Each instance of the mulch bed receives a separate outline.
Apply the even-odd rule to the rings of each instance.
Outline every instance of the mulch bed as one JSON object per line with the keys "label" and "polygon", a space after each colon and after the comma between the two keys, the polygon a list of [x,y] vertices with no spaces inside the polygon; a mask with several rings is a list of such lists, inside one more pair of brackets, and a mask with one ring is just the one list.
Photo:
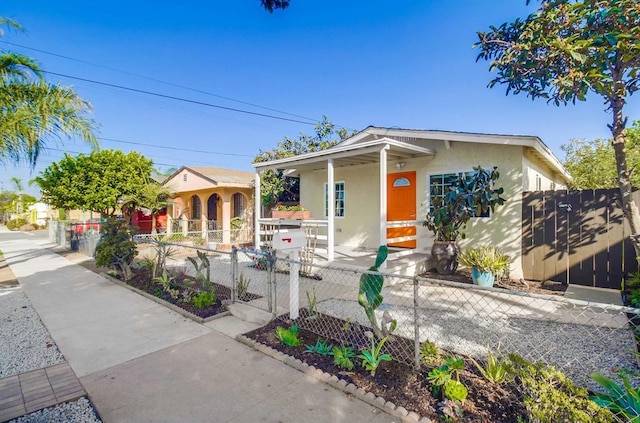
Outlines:
{"label": "mulch bed", "polygon": [[[319,336],[305,328],[308,312],[302,308],[301,315],[295,323],[299,325],[299,337],[304,342],[302,347],[290,347],[281,343],[274,334],[277,326],[289,327],[292,322],[286,320],[286,315],[260,328],[244,335],[265,345],[301,360],[309,365],[342,379],[408,410],[438,421],[443,416],[440,412],[442,405],[440,396],[432,393],[429,389],[427,374],[433,368],[422,365],[419,372],[401,361],[412,361],[410,357],[393,357],[392,361],[382,363],[373,377],[365,369],[360,367],[359,359],[353,359],[355,366],[353,370],[347,371],[334,365],[332,356],[324,357],[306,352],[304,345],[314,345]],[[477,373],[477,369],[467,360],[466,369],[461,372],[461,380],[468,388],[468,396],[462,407],[465,415],[459,421],[470,422],[511,422],[526,421],[526,411],[515,388],[507,384],[497,386],[489,383]],[[348,339],[351,346],[358,344],[354,350],[368,348],[371,344],[363,332],[367,329],[358,325],[348,324],[343,320],[330,316],[323,315],[318,319],[326,319],[321,326],[317,321],[309,323],[315,328],[319,326],[332,327],[344,327],[347,334],[339,335],[337,339],[324,338],[334,345],[338,345]],[[389,338],[386,346],[390,346],[394,342],[413,344],[413,341],[399,337]]]}
{"label": "mulch bed", "polygon": [[[175,287],[181,293],[176,300],[165,291],[160,283],[150,280],[149,271],[138,270],[134,270],[134,275],[126,284],[148,293],[183,309],[192,314],[202,318],[206,318],[211,317],[226,311],[226,305],[231,299],[231,289],[226,286],[213,282],[212,283],[216,293],[216,300],[211,306],[204,308],[198,308],[194,306],[193,302],[185,302],[181,301],[183,291],[188,290],[194,291],[198,284],[195,279],[184,275],[179,276],[175,281]],[[239,299],[245,302],[261,298],[260,295],[247,292]]]}
{"label": "mulch bed", "polygon": [[[568,286],[557,282],[549,281],[542,282],[538,281],[526,281],[522,279],[516,280],[503,278],[494,284],[494,287],[523,292],[547,295],[556,295],[563,296]],[[462,283],[473,284],[471,272],[466,270],[457,270],[454,274],[448,275],[439,274],[434,270],[422,273],[420,276],[425,278],[438,279]]]}

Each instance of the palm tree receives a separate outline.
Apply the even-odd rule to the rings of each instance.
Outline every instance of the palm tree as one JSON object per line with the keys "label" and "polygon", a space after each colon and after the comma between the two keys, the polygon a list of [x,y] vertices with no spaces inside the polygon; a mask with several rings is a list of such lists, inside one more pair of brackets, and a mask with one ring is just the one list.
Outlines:
{"label": "palm tree", "polygon": [[288,7],[290,2],[290,0],[261,0],[261,3],[263,7],[264,8],[271,13],[276,9],[284,9]]}
{"label": "palm tree", "polygon": [[17,177],[11,177],[10,179],[15,188],[16,192],[16,199],[14,203],[14,211],[19,214],[23,212],[23,195],[22,191],[24,190],[24,185],[23,187],[22,179]]}
{"label": "palm tree", "polygon": [[[69,138],[77,137],[97,148],[98,144],[94,132],[96,124],[88,117],[90,109],[89,103],[79,98],[73,89],[55,84],[48,84],[43,77],[43,71],[34,60],[17,53],[0,50],[0,163],[27,161],[33,169],[40,153],[50,139],[60,140],[64,137]],[[16,22],[0,17],[0,26],[17,29],[22,29]],[[0,29],[0,35],[4,34]]]}
{"label": "palm tree", "polygon": [[171,197],[172,192],[168,189],[154,182],[149,182],[141,187],[137,194],[129,195],[122,198],[122,208],[131,210],[144,209],[148,210],[152,217],[152,235],[157,234],[156,223],[157,215],[172,202]]}

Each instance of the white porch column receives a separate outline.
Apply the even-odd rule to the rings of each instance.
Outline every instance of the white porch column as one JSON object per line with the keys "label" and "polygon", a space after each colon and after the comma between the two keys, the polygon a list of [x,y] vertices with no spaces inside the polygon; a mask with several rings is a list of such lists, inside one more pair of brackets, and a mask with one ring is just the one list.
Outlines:
{"label": "white porch column", "polygon": [[327,244],[327,257],[329,261],[333,261],[335,257],[335,191],[334,172],[333,159],[328,159],[327,165],[328,195],[328,209]]}
{"label": "white porch column", "polygon": [[231,227],[230,223],[231,217],[231,195],[226,191],[222,196],[223,203],[222,208],[222,227],[223,233],[222,240],[223,244],[230,245],[231,243]]}
{"label": "white porch column", "polygon": [[259,249],[260,247],[260,225],[259,220],[261,217],[261,184],[260,171],[256,170],[254,181],[254,248]]}
{"label": "white porch column", "polygon": [[182,233],[184,237],[186,237],[188,232],[188,219],[185,214],[183,214],[181,220],[183,221],[181,222],[182,228]]}
{"label": "white porch column", "polygon": [[379,236],[380,240],[379,245],[387,245],[387,150],[387,146],[380,151],[380,161],[379,166],[380,178],[379,182],[380,200],[380,210],[379,208],[380,217]]}
{"label": "white porch column", "polygon": [[206,215],[203,213],[201,216],[201,235],[205,242],[208,242],[208,221]]}
{"label": "white porch column", "polygon": [[[167,222],[166,233],[168,236],[172,235],[173,229],[173,220],[172,214],[171,214],[167,212]],[[173,210],[170,212],[173,213]]]}

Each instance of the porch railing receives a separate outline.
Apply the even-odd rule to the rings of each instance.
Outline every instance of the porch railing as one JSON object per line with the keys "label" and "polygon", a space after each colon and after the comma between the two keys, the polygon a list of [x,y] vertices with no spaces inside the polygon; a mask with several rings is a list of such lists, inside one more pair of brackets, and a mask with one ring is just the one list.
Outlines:
{"label": "porch railing", "polygon": [[[270,246],[274,235],[273,234],[282,230],[294,229],[299,228],[307,231],[311,230],[312,234],[317,239],[317,249],[326,251],[328,238],[327,232],[328,222],[325,220],[291,220],[267,218],[258,219],[260,234],[260,245]],[[419,236],[419,229],[422,224],[422,220],[408,220],[404,221],[397,221],[387,222],[387,228],[398,228],[416,226],[416,234],[408,236],[389,238],[385,239],[387,243],[396,243],[408,241],[417,240]]]}

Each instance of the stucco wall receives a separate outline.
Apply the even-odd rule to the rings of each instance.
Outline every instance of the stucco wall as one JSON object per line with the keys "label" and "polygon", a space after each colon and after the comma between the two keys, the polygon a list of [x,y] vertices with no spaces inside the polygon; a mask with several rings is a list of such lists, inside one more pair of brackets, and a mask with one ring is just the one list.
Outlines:
{"label": "stucco wall", "polygon": [[523,191],[533,191],[538,190],[537,185],[537,178],[540,178],[540,190],[553,190],[566,189],[566,186],[554,172],[547,166],[538,161],[533,154],[529,152],[525,152],[523,159]]}
{"label": "stucco wall", "polygon": [[[335,218],[335,240],[336,244],[355,247],[360,246],[374,248],[378,247],[379,221],[379,200],[378,187],[379,175],[378,164],[336,168],[334,174],[334,182],[345,182],[345,216]],[[326,219],[324,212],[324,188],[327,181],[327,170],[302,173],[300,178],[301,190],[301,205],[310,210],[312,219]]]}
{"label": "stucco wall", "polygon": [[[473,218],[467,227],[466,238],[459,241],[460,247],[487,245],[497,246],[512,257],[511,276],[515,278],[522,277],[521,256],[521,236],[522,192],[528,187],[535,189],[535,175],[540,175],[543,189],[551,189],[551,182],[555,179],[557,189],[563,188],[557,176],[524,147],[508,145],[452,142],[448,149],[443,141],[423,142],[419,145],[435,149],[436,157],[425,157],[403,160],[405,164],[401,170],[396,168],[397,161],[388,161],[388,173],[416,171],[417,221],[424,219],[428,206],[428,175],[471,170],[479,165],[488,170],[497,165],[500,176],[497,185],[505,189],[504,197],[507,201],[488,218]],[[335,219],[336,232],[335,236],[336,244],[340,245],[376,248],[379,244],[379,165],[375,164],[346,167],[336,167],[334,176],[335,182],[345,182],[345,217]],[[327,170],[310,171],[301,174],[301,204],[311,211],[312,219],[326,219],[324,212],[324,185],[327,180]],[[421,225],[418,225],[417,250],[429,250],[433,242],[433,234]]]}

